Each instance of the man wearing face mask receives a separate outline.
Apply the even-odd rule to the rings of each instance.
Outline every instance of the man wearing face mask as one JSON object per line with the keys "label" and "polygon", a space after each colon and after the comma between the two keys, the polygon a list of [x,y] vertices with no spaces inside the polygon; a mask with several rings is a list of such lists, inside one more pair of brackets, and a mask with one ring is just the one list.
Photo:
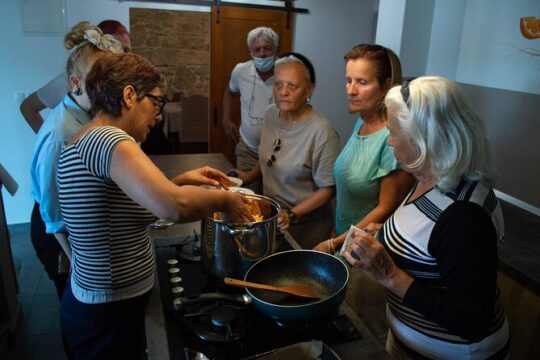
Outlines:
{"label": "man wearing face mask", "polygon": [[[250,31],[247,37],[247,43],[252,60],[237,64],[231,74],[229,85],[224,94],[223,101],[223,125],[227,138],[236,145],[235,152],[237,159],[236,168],[243,171],[249,171],[258,164],[258,149],[264,114],[267,107],[273,103],[274,63],[278,45],[278,35],[271,29],[267,27],[259,27]],[[241,111],[241,121],[239,129],[231,119],[231,107],[233,99],[240,95]],[[262,185],[260,180],[248,186],[257,193],[262,194]]]}

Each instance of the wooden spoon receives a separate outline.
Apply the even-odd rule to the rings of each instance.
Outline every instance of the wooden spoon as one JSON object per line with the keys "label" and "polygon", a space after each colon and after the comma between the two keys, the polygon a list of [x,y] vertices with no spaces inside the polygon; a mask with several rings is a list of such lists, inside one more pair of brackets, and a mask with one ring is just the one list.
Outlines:
{"label": "wooden spoon", "polygon": [[291,294],[302,297],[313,298],[321,298],[321,295],[311,286],[295,284],[291,285],[283,286],[275,286],[269,285],[250,282],[227,277],[225,277],[224,280],[225,284],[233,286],[242,287],[253,288],[274,291]]}

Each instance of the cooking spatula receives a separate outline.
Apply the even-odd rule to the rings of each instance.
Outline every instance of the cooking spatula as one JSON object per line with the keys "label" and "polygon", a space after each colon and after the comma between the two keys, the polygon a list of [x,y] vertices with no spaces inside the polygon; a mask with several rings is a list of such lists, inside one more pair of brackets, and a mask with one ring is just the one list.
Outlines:
{"label": "cooking spatula", "polygon": [[313,287],[305,285],[294,284],[285,286],[275,286],[250,282],[232,278],[226,277],[224,279],[225,284],[233,286],[242,287],[261,289],[286,293],[302,297],[313,298],[321,298],[321,295]]}

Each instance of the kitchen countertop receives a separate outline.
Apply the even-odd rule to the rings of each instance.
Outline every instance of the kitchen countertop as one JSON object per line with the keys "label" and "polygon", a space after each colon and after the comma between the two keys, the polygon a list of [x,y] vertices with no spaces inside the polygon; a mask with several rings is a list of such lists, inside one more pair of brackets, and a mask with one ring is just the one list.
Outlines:
{"label": "kitchen countertop", "polygon": [[[332,347],[340,356],[343,360],[360,358],[373,359],[390,359],[383,345],[346,303],[342,304],[342,309],[358,329],[362,337],[362,340],[338,344]],[[156,275],[155,285],[151,296],[147,311],[146,320],[148,355],[148,359],[169,359],[169,354],[158,280]],[[194,155],[163,155],[151,157],[157,166],[170,178],[183,172],[197,168],[204,165],[208,165],[225,172],[230,169],[230,164],[222,154],[196,154]],[[151,229],[149,233],[157,246],[168,238],[192,234],[193,230],[200,231],[200,222],[173,225],[165,229]],[[298,244],[287,233],[286,238],[293,247],[299,248]]]}
{"label": "kitchen countertop", "polygon": [[501,201],[502,208],[505,224],[505,235],[503,243],[499,251],[499,270],[503,272],[513,279],[522,286],[526,288],[538,296],[540,296],[540,258],[540,217],[524,210],[505,201]]}

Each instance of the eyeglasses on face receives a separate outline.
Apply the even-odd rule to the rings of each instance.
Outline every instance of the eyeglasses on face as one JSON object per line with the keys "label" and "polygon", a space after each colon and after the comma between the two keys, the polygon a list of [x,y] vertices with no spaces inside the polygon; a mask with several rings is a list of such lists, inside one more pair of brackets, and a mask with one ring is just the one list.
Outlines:
{"label": "eyeglasses on face", "polygon": [[156,115],[160,115],[162,112],[165,105],[168,101],[163,97],[157,96],[151,94],[147,94],[144,96],[146,96],[153,100],[154,105],[156,113]]}
{"label": "eyeglasses on face", "polygon": [[278,138],[274,141],[273,148],[273,152],[268,160],[266,164],[268,166],[266,167],[271,167],[276,161],[277,160],[274,154],[279,151],[282,147],[281,141],[280,138]]}

